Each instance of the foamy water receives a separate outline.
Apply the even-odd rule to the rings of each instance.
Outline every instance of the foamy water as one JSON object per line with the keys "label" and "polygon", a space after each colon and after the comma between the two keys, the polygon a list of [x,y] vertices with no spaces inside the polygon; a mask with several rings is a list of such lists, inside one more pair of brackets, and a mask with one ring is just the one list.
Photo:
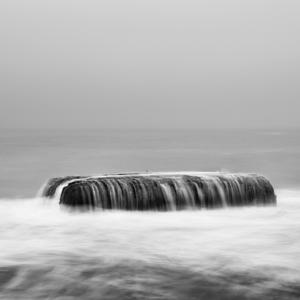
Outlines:
{"label": "foamy water", "polygon": [[[275,135],[269,131],[214,131],[172,130],[165,131],[83,130],[79,131],[13,130],[0,129],[0,300],[22,299],[85,299],[105,300],[160,299],[192,300],[206,299],[299,299],[300,295],[300,217],[300,191],[278,190],[283,187],[300,187],[300,130],[285,130]],[[101,212],[75,213],[59,207],[57,200],[47,201],[40,199],[14,199],[33,196],[46,179],[58,176],[116,173],[132,171],[150,173],[159,170],[171,172],[177,170],[220,171],[258,173],[265,175],[277,189],[278,201],[277,207],[251,207],[210,210],[170,212]]]}
{"label": "foamy water", "polygon": [[42,199],[0,200],[0,239],[1,243],[0,260],[0,286],[2,299],[183,299],[299,299],[300,292],[300,191],[277,190],[278,202],[277,207],[253,207],[194,211],[166,212],[138,212],[100,211],[85,213],[71,212],[59,206],[56,200],[50,201]]}

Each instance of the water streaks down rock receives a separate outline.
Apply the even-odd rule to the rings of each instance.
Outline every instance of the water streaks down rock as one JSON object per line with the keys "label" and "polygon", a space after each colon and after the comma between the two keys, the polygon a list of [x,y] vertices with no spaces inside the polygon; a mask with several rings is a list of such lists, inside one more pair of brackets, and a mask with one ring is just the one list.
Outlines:
{"label": "water streaks down rock", "polygon": [[188,209],[211,208],[217,208],[231,206],[264,205],[274,205],[276,202],[276,197],[271,183],[263,176],[255,174],[238,174],[213,172],[209,173],[195,172],[176,172],[174,173],[149,173],[143,174],[133,173],[113,175],[105,175],[88,177],[72,176],[50,179],[43,190],[43,197],[57,197],[60,203],[68,206],[110,209],[135,210],[155,210],[162,211]]}

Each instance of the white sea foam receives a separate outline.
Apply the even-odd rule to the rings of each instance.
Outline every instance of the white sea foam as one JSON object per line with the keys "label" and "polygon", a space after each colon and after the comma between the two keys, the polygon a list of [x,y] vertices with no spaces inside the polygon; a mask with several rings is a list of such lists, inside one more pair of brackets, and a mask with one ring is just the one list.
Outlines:
{"label": "white sea foam", "polygon": [[[34,298],[40,296],[40,284],[51,290],[55,290],[55,285],[72,281],[78,282],[77,275],[96,267],[120,266],[126,263],[130,273],[138,266],[169,268],[170,272],[185,270],[194,274],[202,274],[206,278],[228,276],[247,276],[250,283],[242,284],[233,279],[229,285],[232,291],[243,288],[245,293],[266,293],[274,288],[280,290],[300,285],[300,191],[282,190],[277,191],[278,203],[277,207],[257,207],[175,212],[99,212],[87,213],[69,212],[59,206],[55,200],[46,202],[42,199],[0,200],[0,234],[1,246],[0,259],[2,268],[14,267],[22,269],[5,285],[4,294],[9,299],[18,299],[18,287],[23,286],[38,266],[49,269],[46,276],[37,277],[27,292]],[[107,280],[106,285],[115,280],[129,280],[124,277],[118,279],[119,275],[110,270],[110,279],[104,279],[96,271],[95,281]],[[95,282],[87,280],[91,293],[97,290]],[[65,274],[71,271],[71,265],[75,274]],[[153,280],[159,275],[151,274]],[[138,284],[138,277],[132,280]],[[179,283],[174,282],[174,290]],[[257,281],[251,279],[259,277]],[[89,298],[90,294],[84,297]]]}

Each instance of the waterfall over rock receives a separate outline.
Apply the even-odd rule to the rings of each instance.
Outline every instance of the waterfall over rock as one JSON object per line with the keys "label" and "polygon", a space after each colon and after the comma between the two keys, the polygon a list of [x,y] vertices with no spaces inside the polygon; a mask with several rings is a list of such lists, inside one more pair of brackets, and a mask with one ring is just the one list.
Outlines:
{"label": "waterfall over rock", "polygon": [[136,210],[156,210],[161,211],[200,208],[214,208],[230,206],[263,205],[272,205],[276,203],[276,197],[271,183],[263,176],[255,174],[209,173],[192,172],[177,172],[173,173],[151,173],[141,174],[135,173],[112,175],[105,175],[89,177],[79,176],[72,176],[50,179],[44,189],[42,195],[50,198],[57,197],[60,203],[68,206],[109,209]]}

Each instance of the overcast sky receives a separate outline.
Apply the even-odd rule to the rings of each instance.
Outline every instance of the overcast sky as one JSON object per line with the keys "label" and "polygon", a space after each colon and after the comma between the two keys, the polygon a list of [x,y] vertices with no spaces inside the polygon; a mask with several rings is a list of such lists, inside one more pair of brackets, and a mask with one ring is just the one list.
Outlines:
{"label": "overcast sky", "polygon": [[0,0],[0,128],[20,127],[65,128],[106,127],[145,128],[267,127],[300,126],[300,1],[284,0],[280,1],[274,0],[120,0],[95,1],[85,0]]}

